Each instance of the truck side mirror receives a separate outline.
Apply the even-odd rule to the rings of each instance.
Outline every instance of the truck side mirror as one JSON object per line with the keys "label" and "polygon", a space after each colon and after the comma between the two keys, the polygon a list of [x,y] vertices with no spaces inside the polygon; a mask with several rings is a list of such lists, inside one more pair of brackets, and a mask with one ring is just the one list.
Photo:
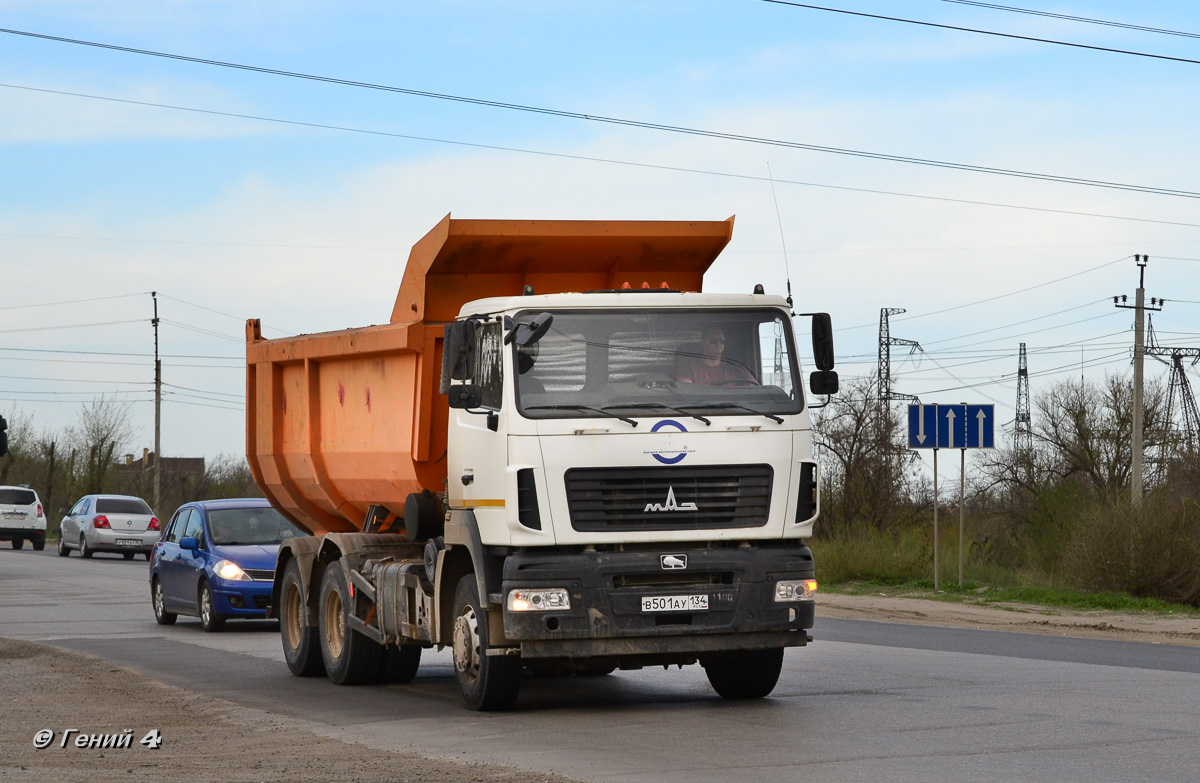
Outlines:
{"label": "truck side mirror", "polygon": [[[814,360],[816,366],[819,371],[832,371],[835,364],[832,324],[828,313],[812,313],[812,341]],[[833,382],[836,390],[836,373]]]}
{"label": "truck side mirror", "polygon": [[837,372],[832,370],[819,370],[810,374],[810,379],[809,383],[811,392],[815,395],[824,396],[832,395],[837,393],[839,388],[839,380]]}
{"label": "truck side mirror", "polygon": [[468,380],[472,377],[475,364],[476,336],[476,321],[457,321],[446,325],[444,330],[441,379],[439,392],[447,395],[450,391],[451,380]]}
{"label": "truck side mirror", "polygon": [[515,341],[519,347],[528,347],[534,345],[543,338],[548,331],[553,321],[553,315],[544,312],[534,317],[531,321],[513,324],[511,318],[506,318],[505,326],[510,329],[504,340],[505,344]]}
{"label": "truck side mirror", "polygon": [[476,384],[461,384],[449,387],[448,392],[450,408],[467,409],[479,408],[482,404],[482,389]]}

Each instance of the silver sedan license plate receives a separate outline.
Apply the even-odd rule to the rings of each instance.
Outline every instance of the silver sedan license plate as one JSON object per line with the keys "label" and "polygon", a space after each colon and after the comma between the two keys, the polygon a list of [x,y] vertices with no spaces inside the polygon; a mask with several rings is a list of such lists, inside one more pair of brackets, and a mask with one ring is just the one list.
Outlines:
{"label": "silver sedan license plate", "polygon": [[137,539],[116,539],[116,545],[136,546],[140,545],[141,541]]}
{"label": "silver sedan license plate", "polygon": [[705,594],[693,595],[662,596],[646,597],[641,598],[641,609],[643,613],[654,612],[684,612],[707,611],[709,607],[709,596]]}

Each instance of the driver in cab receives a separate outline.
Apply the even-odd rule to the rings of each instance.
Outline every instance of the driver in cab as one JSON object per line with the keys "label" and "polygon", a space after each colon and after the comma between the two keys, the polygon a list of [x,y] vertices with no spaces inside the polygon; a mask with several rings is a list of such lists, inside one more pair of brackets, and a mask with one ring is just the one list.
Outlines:
{"label": "driver in cab", "polygon": [[756,384],[756,380],[746,367],[735,361],[724,358],[725,336],[721,326],[710,324],[703,329],[699,355],[686,355],[681,357],[677,369],[675,380],[682,383],[691,383],[707,385],[728,385]]}

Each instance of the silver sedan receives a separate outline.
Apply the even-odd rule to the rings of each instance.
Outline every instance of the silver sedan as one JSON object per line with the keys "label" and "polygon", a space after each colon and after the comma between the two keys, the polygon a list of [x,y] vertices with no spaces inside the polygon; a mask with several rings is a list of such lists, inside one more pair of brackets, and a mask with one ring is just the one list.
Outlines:
{"label": "silver sedan", "polygon": [[74,549],[78,549],[82,557],[89,558],[96,552],[110,552],[119,553],[129,560],[139,553],[149,559],[151,549],[161,535],[159,520],[145,501],[138,497],[117,495],[86,495],[70,509],[61,509],[64,516],[61,522],[58,555],[65,557]]}

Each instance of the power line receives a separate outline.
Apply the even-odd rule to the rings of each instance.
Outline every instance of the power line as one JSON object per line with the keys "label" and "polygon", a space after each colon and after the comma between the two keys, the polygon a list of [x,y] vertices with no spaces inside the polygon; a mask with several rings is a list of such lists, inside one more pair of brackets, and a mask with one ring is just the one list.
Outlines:
{"label": "power line", "polygon": [[[85,355],[115,356],[132,357],[153,358],[153,354],[125,352],[95,351],[57,349],[44,349],[0,347],[0,351]],[[245,356],[190,355],[186,354],[161,354],[161,358],[177,358],[223,360],[237,361],[244,362]]]}
{"label": "power line", "polygon": [[[183,55],[5,28],[0,28],[1,33],[43,40],[276,76],[492,108],[627,127],[762,145],[995,175],[1188,198],[1200,198],[1199,192],[1048,174],[836,147],[716,131],[507,102],[414,89]],[[762,1],[822,10],[837,10],[773,0]]]}
{"label": "power line", "polygon": [[1193,64],[1200,64],[1200,60],[1129,50],[1008,33],[930,22],[806,4],[784,0],[761,0],[761,2],[812,10],[816,10],[859,17],[890,21],[922,26],[1039,43],[1043,43],[1089,50]]}
{"label": "power line", "polygon": [[[0,87],[111,102],[319,129],[387,137],[415,141],[578,161],[768,183],[769,177],[564,153],[421,136],[212,110],[10,84],[0,83]],[[778,184],[978,206],[1132,222],[1193,228],[1200,228],[1200,223],[1173,221],[995,202],[785,179],[775,179]],[[224,243],[148,239],[1,233],[1,236],[92,241],[277,248],[375,250],[396,250],[384,247],[352,247],[268,244]]]}
{"label": "power line", "polygon": [[[230,314],[211,308],[181,299],[164,294],[160,292],[159,294],[162,298],[167,299],[216,314],[224,316],[245,323],[247,318]],[[262,327],[268,329],[286,334],[296,334],[295,332],[289,333],[284,330],[273,327]]]}
{"label": "power line", "polygon": [[205,394],[233,397],[239,400],[244,400],[245,396],[244,393],[228,393],[211,390],[197,389],[164,382],[163,386],[166,387]]}
{"label": "power line", "polygon": [[897,320],[912,320],[940,314],[998,300],[1077,277],[1127,260],[1129,256],[1124,257],[1075,273],[1046,282],[1038,284],[1022,289],[969,303],[931,312],[910,316]]}
{"label": "power line", "polygon": [[1085,23],[1160,34],[1193,38],[1200,38],[1200,34],[1161,28],[1150,27],[1128,23],[1110,21],[1031,9],[1007,6],[973,0],[939,0],[944,2],[1004,11]]}
{"label": "power line", "polygon": [[22,309],[55,306],[61,305],[94,302],[148,295],[151,292],[140,292],[136,293],[98,297],[89,297],[84,299],[68,300],[35,304],[9,305],[0,307],[0,310],[7,310]]}
{"label": "power line", "polygon": [[940,340],[928,341],[924,343],[925,346],[934,345],[941,343],[958,340],[1007,328],[1051,317],[1098,304],[1098,303],[1107,302],[1107,296],[1105,298],[1093,301],[1045,315],[1024,319],[1001,326],[995,327]]}
{"label": "power line", "polygon": [[24,380],[45,381],[71,383],[97,383],[131,385],[144,385],[149,382],[93,379],[83,379],[10,375],[0,375],[0,379],[15,380]]}
{"label": "power line", "polygon": [[239,343],[244,343],[244,339],[233,337],[226,334],[203,328],[164,318],[160,318],[160,322],[174,326],[179,328],[208,336]]}
{"label": "power line", "polygon": [[[82,328],[91,328],[104,326],[119,325],[144,322],[149,319],[131,319],[127,320],[104,322],[98,322],[79,324],[73,324],[39,327],[30,327],[0,330],[2,334],[13,333],[43,331]],[[14,349],[4,349],[7,350],[16,350]]]}

